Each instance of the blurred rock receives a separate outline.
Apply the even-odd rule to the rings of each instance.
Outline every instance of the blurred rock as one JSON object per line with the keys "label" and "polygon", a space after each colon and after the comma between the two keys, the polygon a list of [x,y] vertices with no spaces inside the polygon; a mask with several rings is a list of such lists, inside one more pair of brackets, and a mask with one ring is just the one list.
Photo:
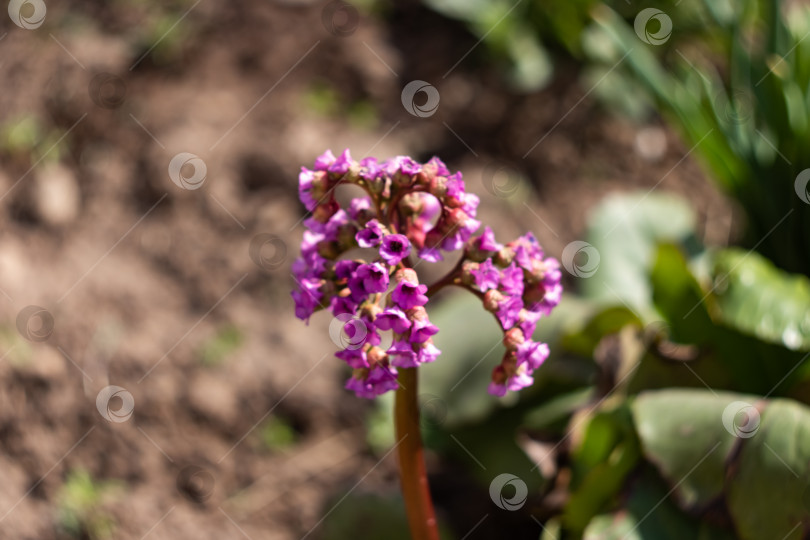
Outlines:
{"label": "blurred rock", "polygon": [[656,162],[663,158],[666,153],[667,147],[667,140],[665,131],[662,128],[653,126],[640,129],[636,134],[634,142],[634,149],[639,156],[646,161],[651,162]]}
{"label": "blurred rock", "polygon": [[75,176],[71,170],[60,164],[50,164],[37,171],[33,184],[32,202],[33,210],[37,217],[49,225],[65,225],[75,220],[78,215],[80,206],[80,190]]}

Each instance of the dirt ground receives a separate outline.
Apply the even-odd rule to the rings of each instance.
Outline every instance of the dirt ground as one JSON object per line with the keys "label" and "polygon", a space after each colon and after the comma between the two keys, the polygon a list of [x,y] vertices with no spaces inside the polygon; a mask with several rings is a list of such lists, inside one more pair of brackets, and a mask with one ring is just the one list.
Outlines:
{"label": "dirt ground", "polygon": [[[709,188],[687,149],[655,121],[644,131],[601,110],[580,84],[577,69],[561,61],[553,85],[531,96],[511,93],[471,33],[413,3],[324,25],[324,3],[203,0],[169,4],[87,1],[48,3],[46,21],[29,31],[0,16],[0,127],[35,118],[39,126],[32,151],[0,150],[0,539],[61,539],[65,484],[72,471],[86,470],[96,482],[116,481],[100,505],[116,524],[113,538],[286,539],[317,536],[323,515],[348,491],[394,494],[398,490],[394,456],[374,454],[366,442],[364,423],[370,405],[341,389],[344,375],[328,334],[328,316],[315,317],[308,327],[293,317],[289,268],[302,234],[303,207],[297,203],[297,170],[327,148],[383,157],[405,153],[424,159],[436,154],[464,173],[469,189],[483,196],[481,216],[505,238],[530,228],[552,255],[582,234],[588,210],[609,192],[653,188],[684,194],[695,204],[710,243],[725,242],[731,216],[727,202]],[[433,83],[442,98],[434,116],[414,117],[401,104],[402,87],[416,79]],[[184,190],[173,183],[167,169],[172,158],[183,151],[202,158],[208,171],[200,189]],[[494,166],[513,166],[532,185],[525,200],[495,196],[487,173]],[[105,420],[96,404],[99,391],[111,384],[123,388],[133,399],[132,417]],[[450,502],[471,495],[443,486],[436,503],[460,538],[472,527]],[[225,328],[237,328],[242,341],[220,361],[202,362],[201,353]],[[274,417],[293,427],[295,443],[283,450],[267,448],[259,435]],[[52,328],[23,327],[33,342],[18,331],[18,315],[28,305],[42,306],[53,319]],[[278,236],[286,247],[265,255],[264,269],[251,258],[251,241],[261,234]],[[454,465],[431,458],[431,467],[439,482]],[[486,523],[467,538],[498,537]],[[111,412],[127,407],[123,393],[109,402]],[[332,110],[323,110],[323,88],[329,88]]]}

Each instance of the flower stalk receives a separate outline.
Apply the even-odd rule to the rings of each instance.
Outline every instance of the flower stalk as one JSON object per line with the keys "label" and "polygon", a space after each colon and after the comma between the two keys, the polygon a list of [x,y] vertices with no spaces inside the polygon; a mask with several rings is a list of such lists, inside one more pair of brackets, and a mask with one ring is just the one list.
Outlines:
{"label": "flower stalk", "polygon": [[430,540],[440,540],[426,472],[420,428],[418,400],[418,368],[409,368],[399,370],[399,378],[400,386],[395,393],[395,428],[397,440],[399,441],[398,454],[401,487],[412,538]]}

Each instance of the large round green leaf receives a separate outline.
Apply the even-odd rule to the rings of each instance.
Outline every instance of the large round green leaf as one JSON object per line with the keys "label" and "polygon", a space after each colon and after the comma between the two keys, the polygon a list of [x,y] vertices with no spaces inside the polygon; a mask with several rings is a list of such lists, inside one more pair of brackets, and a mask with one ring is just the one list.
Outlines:
{"label": "large round green leaf", "polygon": [[675,492],[686,507],[704,507],[722,495],[725,475],[725,463],[733,448],[736,440],[735,436],[723,427],[723,411],[732,403],[740,401],[754,402],[755,397],[724,393],[714,393],[702,390],[672,389],[641,394],[634,402],[632,410],[644,454],[676,488]]}
{"label": "large round green leaf", "polygon": [[728,488],[728,504],[739,534],[745,540],[768,540],[772,539],[799,540],[810,531],[810,502],[807,497],[810,480],[810,409],[792,401],[777,399],[769,402],[762,413],[758,430],[745,440],[736,464],[736,474],[731,478]]}

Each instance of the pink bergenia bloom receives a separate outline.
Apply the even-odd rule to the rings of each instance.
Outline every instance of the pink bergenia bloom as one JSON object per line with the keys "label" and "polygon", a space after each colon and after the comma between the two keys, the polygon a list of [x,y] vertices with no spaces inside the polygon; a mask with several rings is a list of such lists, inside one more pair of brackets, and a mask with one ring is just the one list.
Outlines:
{"label": "pink bergenia bloom", "polygon": [[478,265],[478,269],[472,269],[470,272],[474,278],[477,289],[481,292],[485,292],[490,289],[494,289],[499,286],[500,278],[500,273],[497,268],[493,265],[491,259],[489,259]]}
{"label": "pink bergenia bloom", "polygon": [[[291,268],[297,286],[292,293],[296,316],[306,321],[316,312],[327,308],[333,316],[351,315],[352,321],[344,326],[349,341],[335,354],[353,370],[345,386],[361,397],[372,398],[399,387],[397,369],[411,369],[436,360],[441,353],[432,340],[440,331],[430,321],[425,307],[435,291],[446,285],[463,286],[481,298],[484,308],[494,314],[504,331],[506,352],[500,364],[493,369],[489,392],[497,397],[533,384],[533,372],[541,367],[550,353],[547,345],[531,340],[538,321],[560,302],[562,290],[559,261],[547,257],[531,232],[505,245],[498,243],[491,228],[485,227],[478,237],[473,237],[482,226],[476,215],[480,199],[475,194],[468,193],[460,172],[453,173],[436,156],[423,164],[405,155],[381,161],[371,157],[355,162],[347,148],[336,157],[329,149],[316,159],[312,169],[302,168],[299,177],[299,196],[306,209],[300,255]],[[434,263],[444,259],[443,251],[461,253],[461,261],[449,274],[428,288],[411,267],[423,262]],[[367,192],[342,206],[334,196],[340,184],[353,185]],[[393,332],[394,339],[386,351],[380,347],[383,332]],[[348,252],[357,248],[374,249],[369,257],[361,253],[359,259]]]}
{"label": "pink bergenia bloom", "polygon": [[356,234],[356,240],[359,246],[365,248],[372,248],[378,246],[382,240],[384,233],[377,219],[372,219],[367,223],[365,228]]}
{"label": "pink bergenia bloom", "polygon": [[380,249],[380,256],[384,259],[386,263],[392,266],[396,266],[403,259],[409,255],[410,251],[410,243],[407,237],[401,234],[392,234],[384,237]]}

